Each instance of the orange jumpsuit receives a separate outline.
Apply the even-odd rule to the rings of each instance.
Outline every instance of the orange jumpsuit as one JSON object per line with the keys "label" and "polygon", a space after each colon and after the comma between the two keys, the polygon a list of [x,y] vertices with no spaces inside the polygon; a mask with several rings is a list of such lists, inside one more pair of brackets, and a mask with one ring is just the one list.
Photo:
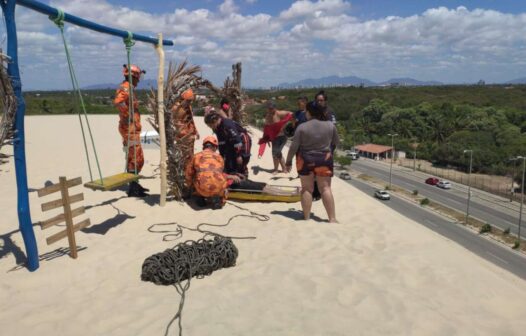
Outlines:
{"label": "orange jumpsuit", "polygon": [[172,122],[178,131],[175,140],[182,150],[182,165],[186,172],[187,166],[191,163],[194,152],[194,146],[195,140],[198,135],[197,129],[194,122],[193,117],[192,109],[190,105],[185,107],[177,103],[172,109]]}
{"label": "orange jumpsuit", "polygon": [[210,149],[206,149],[194,155],[191,161],[187,166],[185,174],[186,182],[187,186],[194,186],[195,192],[202,197],[210,197],[217,196],[221,197],[224,203],[226,199],[226,192],[228,185],[227,180],[223,173],[224,163],[222,156],[218,153]]}
{"label": "orange jumpsuit", "polygon": [[128,144],[128,135],[130,142],[128,149],[127,170],[129,172],[140,172],[144,164],[144,156],[140,140],[141,124],[140,120],[139,107],[137,97],[134,90],[133,101],[134,114],[133,119],[130,124],[129,117],[129,94],[130,84],[125,80],[119,87],[116,92],[116,96],[114,100],[114,104],[119,111],[119,116],[120,120],[119,125],[119,131],[121,135],[124,147],[126,148]]}

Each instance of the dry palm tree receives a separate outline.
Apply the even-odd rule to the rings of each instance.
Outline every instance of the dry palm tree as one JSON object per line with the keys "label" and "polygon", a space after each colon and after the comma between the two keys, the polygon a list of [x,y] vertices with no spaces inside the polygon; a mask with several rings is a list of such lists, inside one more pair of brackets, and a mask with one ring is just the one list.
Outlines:
{"label": "dry palm tree", "polygon": [[[168,181],[170,192],[177,200],[181,200],[182,196],[185,178],[184,155],[189,149],[184,147],[187,142],[183,140],[178,142],[177,141],[180,130],[173,124],[172,111],[173,107],[182,100],[181,94],[189,88],[195,90],[201,87],[206,87],[215,92],[219,91],[209,82],[196,74],[202,72],[199,66],[188,65],[186,60],[178,65],[170,63],[168,71],[167,81],[164,86],[164,93],[165,101],[164,105],[165,123],[167,150],[167,157]],[[154,115],[154,118],[147,119],[158,133],[159,131],[157,109],[157,100],[155,91],[152,90],[149,95],[146,107],[148,111]]]}
{"label": "dry palm tree", "polygon": [[233,113],[233,120],[246,127],[248,122],[246,113],[245,112],[245,104],[244,102],[245,96],[241,88],[242,63],[237,63],[232,65],[232,79],[229,77],[225,80],[224,85],[220,93],[224,97],[228,98],[231,104],[231,108]]}
{"label": "dry palm tree", "polygon": [[[12,144],[15,134],[14,124],[17,107],[17,102],[7,70],[8,57],[0,52],[0,101],[2,114],[0,121],[0,152],[4,145]],[[1,159],[7,156],[0,153],[0,164],[7,162]]]}

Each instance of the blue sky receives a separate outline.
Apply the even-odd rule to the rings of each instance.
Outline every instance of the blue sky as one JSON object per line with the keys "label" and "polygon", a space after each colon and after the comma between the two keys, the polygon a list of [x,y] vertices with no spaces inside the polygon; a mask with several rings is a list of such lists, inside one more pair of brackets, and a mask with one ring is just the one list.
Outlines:
{"label": "blue sky", "polygon": [[[437,80],[447,83],[472,83],[484,78],[488,82],[503,82],[526,75],[526,1],[494,0],[467,1],[381,0],[309,0],[291,1],[247,0],[207,0],[181,1],[54,0],[42,2],[62,8],[68,12],[105,25],[155,36],[158,32],[175,41],[176,47],[166,49],[168,61],[185,61],[202,66],[204,76],[220,85],[229,74],[231,63],[242,61],[244,69],[244,85],[251,87],[268,87],[284,82],[334,75],[363,77],[377,82],[396,77],[410,77],[422,80]],[[17,11],[21,71],[24,87],[30,89],[66,89],[70,86],[61,41],[56,29],[45,16],[20,7]],[[81,85],[119,82],[120,68],[125,61],[124,48],[120,39],[66,25],[66,35],[71,47]],[[146,78],[153,78],[156,72],[156,53],[148,46],[138,42],[133,52],[133,61],[149,70]],[[2,26],[0,33],[5,47],[5,30]]]}

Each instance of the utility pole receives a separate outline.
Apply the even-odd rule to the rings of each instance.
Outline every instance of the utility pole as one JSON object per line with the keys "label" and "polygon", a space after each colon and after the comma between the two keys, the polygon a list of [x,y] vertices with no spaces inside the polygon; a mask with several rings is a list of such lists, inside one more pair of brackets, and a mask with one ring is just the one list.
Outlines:
{"label": "utility pole", "polygon": [[464,154],[468,152],[470,153],[470,160],[468,178],[468,195],[467,204],[466,217],[465,221],[466,225],[468,225],[469,213],[470,206],[471,190],[471,176],[472,166],[473,150],[464,150],[463,152]]}
{"label": "utility pole", "polygon": [[394,152],[395,154],[394,147],[394,137],[399,135],[397,134],[388,134],[389,137],[390,135],[392,140],[391,153],[391,161],[390,166],[389,183],[389,189],[391,189],[392,183],[392,168],[394,157]]}

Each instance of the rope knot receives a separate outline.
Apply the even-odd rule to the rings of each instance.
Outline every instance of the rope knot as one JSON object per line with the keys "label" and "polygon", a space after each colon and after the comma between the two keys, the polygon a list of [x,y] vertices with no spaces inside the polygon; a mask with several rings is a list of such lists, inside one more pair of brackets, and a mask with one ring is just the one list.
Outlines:
{"label": "rope knot", "polygon": [[125,45],[127,50],[131,49],[131,47],[135,45],[135,41],[133,39],[133,33],[129,31],[127,31],[128,35],[127,37],[123,39]]}
{"label": "rope knot", "polygon": [[52,21],[61,29],[63,29],[64,25],[65,14],[64,11],[59,8],[57,8],[57,15],[55,16],[50,15],[49,18]]}

